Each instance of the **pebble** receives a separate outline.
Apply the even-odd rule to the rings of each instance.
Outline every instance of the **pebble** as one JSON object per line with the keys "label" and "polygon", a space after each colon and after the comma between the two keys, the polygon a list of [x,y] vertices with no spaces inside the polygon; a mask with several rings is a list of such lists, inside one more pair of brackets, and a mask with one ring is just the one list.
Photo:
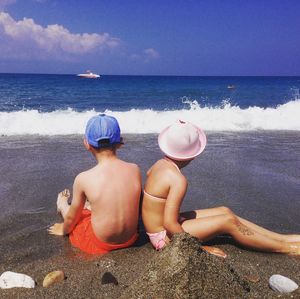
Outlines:
{"label": "pebble", "polygon": [[44,279],[43,282],[43,287],[48,287],[54,284],[64,280],[65,278],[64,272],[60,270],[56,271],[54,271],[47,274]]}
{"label": "pebble", "polygon": [[292,280],[284,276],[277,274],[273,275],[272,275],[269,280],[269,284],[271,288],[272,289],[281,293],[290,293],[298,289],[298,285]]}
{"label": "pebble", "polygon": [[0,288],[5,289],[7,289],[17,287],[30,288],[34,288],[35,286],[35,282],[30,276],[20,273],[19,273],[8,271],[5,272],[4,271],[0,277]]}
{"label": "pebble", "polygon": [[104,284],[111,284],[118,285],[118,281],[117,281],[116,277],[109,272],[105,272],[102,277],[101,282],[102,286]]}

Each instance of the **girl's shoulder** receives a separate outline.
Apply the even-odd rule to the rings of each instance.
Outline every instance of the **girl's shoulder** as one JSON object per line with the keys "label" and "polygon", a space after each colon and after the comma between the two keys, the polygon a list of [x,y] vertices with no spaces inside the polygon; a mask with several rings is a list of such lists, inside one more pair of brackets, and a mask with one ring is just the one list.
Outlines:
{"label": "girl's shoulder", "polygon": [[153,175],[157,176],[157,175],[161,177],[162,176],[170,176],[173,178],[178,177],[178,179],[183,180],[185,180],[185,176],[182,174],[180,170],[176,164],[165,159],[161,159],[157,161],[156,161],[147,172],[147,176]]}

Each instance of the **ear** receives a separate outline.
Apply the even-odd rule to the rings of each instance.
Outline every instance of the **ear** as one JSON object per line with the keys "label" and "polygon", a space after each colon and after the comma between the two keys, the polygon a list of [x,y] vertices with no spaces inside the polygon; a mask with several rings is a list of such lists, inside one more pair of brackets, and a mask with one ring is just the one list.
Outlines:
{"label": "ear", "polygon": [[84,137],[83,142],[83,143],[85,147],[88,151],[91,151],[91,146],[90,145]]}
{"label": "ear", "polygon": [[124,145],[123,137],[120,137],[120,144],[119,142],[116,146],[116,149],[118,149]]}
{"label": "ear", "polygon": [[117,144],[116,148],[118,149],[124,145],[123,137],[120,137],[120,142],[121,143]]}

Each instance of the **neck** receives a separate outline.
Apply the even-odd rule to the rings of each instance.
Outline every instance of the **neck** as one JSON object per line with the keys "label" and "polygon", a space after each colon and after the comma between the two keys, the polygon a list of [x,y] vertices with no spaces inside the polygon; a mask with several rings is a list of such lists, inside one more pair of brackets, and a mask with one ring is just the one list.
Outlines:
{"label": "neck", "polygon": [[190,163],[191,160],[186,161],[182,161],[174,160],[166,156],[165,155],[165,159],[170,161],[176,165],[177,165],[178,168],[181,169],[183,168]]}
{"label": "neck", "polygon": [[100,149],[102,150],[93,152],[94,155],[98,163],[101,163],[108,160],[113,160],[117,159],[116,151],[113,151],[109,149]]}

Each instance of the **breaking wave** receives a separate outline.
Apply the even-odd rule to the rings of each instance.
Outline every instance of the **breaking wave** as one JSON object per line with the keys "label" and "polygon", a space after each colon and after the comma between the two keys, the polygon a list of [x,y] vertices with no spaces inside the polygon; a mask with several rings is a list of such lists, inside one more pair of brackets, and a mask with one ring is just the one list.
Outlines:
{"label": "breaking wave", "polygon": [[115,116],[118,120],[120,124],[122,133],[132,133],[136,134],[153,133],[158,133],[166,126],[178,119],[189,121],[194,123],[208,131],[244,131],[267,130],[287,130],[300,131],[300,100],[297,99],[275,107],[263,108],[254,106],[242,109],[225,101],[221,106],[215,107],[206,106],[201,107],[197,101],[192,101],[186,100],[187,109],[158,111],[150,109],[132,109],[128,111],[99,111],[93,110],[78,112],[70,108],[65,110],[58,110],[51,112],[40,112],[37,110],[24,110],[9,112],[0,112],[0,135],[15,135],[37,134],[42,135],[58,135],[83,134],[86,123],[89,118],[100,113],[106,113]]}

